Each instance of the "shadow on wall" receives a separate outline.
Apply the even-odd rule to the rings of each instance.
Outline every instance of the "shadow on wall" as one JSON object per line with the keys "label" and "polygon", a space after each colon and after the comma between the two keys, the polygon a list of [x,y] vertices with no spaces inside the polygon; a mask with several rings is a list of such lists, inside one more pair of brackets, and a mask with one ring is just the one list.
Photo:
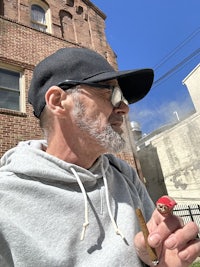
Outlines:
{"label": "shadow on wall", "polygon": [[145,184],[148,192],[150,196],[154,203],[158,200],[157,199],[164,195],[168,194],[164,179],[164,178],[161,167],[157,152],[157,149],[150,144],[141,148],[137,153],[140,162],[143,175],[145,179]]}

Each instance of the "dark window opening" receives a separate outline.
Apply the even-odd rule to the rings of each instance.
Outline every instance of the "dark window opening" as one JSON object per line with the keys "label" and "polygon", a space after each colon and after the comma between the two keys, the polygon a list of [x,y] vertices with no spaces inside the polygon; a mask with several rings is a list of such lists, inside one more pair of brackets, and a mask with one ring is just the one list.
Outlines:
{"label": "dark window opening", "polygon": [[8,70],[0,68],[0,108],[15,110],[19,111],[20,109],[20,91],[19,87],[20,77],[20,73],[18,72]]}

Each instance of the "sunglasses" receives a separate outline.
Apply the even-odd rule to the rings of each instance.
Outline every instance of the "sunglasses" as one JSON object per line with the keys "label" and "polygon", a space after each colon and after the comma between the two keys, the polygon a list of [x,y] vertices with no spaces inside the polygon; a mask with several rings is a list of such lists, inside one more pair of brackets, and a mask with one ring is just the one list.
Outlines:
{"label": "sunglasses", "polygon": [[72,80],[66,80],[64,81],[59,83],[58,86],[64,90],[66,90],[77,85],[81,85],[82,84],[92,87],[97,88],[101,88],[108,89],[112,91],[111,102],[113,106],[113,107],[119,108],[122,102],[127,105],[129,104],[127,100],[125,99],[121,90],[120,87],[116,86],[115,86],[104,84],[95,83],[82,81]]}

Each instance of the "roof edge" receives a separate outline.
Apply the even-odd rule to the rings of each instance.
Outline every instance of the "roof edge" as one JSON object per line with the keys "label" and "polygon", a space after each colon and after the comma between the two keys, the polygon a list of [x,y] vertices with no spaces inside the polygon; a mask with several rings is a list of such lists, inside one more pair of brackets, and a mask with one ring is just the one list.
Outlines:
{"label": "roof edge", "polygon": [[107,17],[104,12],[103,12],[95,5],[89,0],[81,0],[90,7],[99,15],[105,20]]}

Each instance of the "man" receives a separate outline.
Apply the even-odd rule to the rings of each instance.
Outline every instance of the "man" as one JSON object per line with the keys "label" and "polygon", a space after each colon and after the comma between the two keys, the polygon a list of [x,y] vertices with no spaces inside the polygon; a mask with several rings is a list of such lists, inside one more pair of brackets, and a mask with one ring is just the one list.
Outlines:
{"label": "man", "polygon": [[148,255],[143,236],[140,230],[136,216],[135,209],[140,207],[147,221],[150,233],[148,241],[151,246],[155,248],[160,262],[158,266],[167,267],[187,267],[200,253],[200,244],[195,238],[198,232],[197,224],[191,223],[183,227],[179,218],[171,215],[166,219],[156,211],[143,185],[138,178],[135,171],[125,162],[108,153],[115,153],[120,151],[124,146],[122,125],[124,116],[129,112],[128,103],[133,103],[144,97],[149,91],[153,81],[153,71],[148,69],[125,71],[115,71],[102,56],[91,50],[82,48],[65,48],[59,50],[39,63],[35,68],[29,92],[29,100],[44,132],[47,141],[29,141],[20,143],[17,147],[10,150],[1,158],[0,183],[0,266],[31,267],[84,267],[88,266],[137,267],[148,265],[154,266]]}

